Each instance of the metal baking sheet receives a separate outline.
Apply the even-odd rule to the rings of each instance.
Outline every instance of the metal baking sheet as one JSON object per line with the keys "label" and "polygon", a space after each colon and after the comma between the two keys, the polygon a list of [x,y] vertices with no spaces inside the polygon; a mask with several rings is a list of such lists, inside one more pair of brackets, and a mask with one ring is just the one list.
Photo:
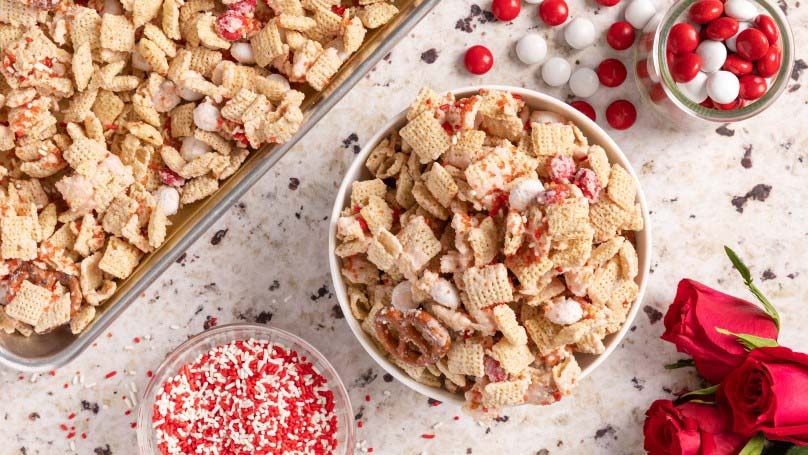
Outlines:
{"label": "metal baking sheet", "polygon": [[401,12],[390,23],[379,29],[370,31],[362,48],[348,60],[323,92],[308,92],[303,108],[306,119],[302,127],[287,144],[264,147],[252,153],[239,170],[225,182],[215,194],[205,200],[184,208],[171,220],[174,224],[164,245],[157,251],[146,256],[131,276],[120,282],[116,294],[99,308],[96,320],[79,335],[73,335],[64,327],[48,334],[26,338],[18,334],[0,334],[0,364],[21,371],[45,371],[62,367],[78,356],[124,312],[138,297],[166,269],[279,160],[323,117],[347,94],[349,90],[409,32],[441,0],[399,0],[394,2]]}

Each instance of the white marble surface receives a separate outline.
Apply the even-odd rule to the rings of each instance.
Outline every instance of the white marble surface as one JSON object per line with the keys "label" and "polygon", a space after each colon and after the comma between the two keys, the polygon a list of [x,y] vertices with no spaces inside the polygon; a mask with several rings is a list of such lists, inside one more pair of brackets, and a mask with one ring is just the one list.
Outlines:
{"label": "white marble surface", "polygon": [[[638,123],[626,132],[612,132],[638,171],[651,208],[655,249],[649,289],[632,331],[607,363],[581,384],[577,395],[549,408],[524,407],[508,412],[508,421],[478,427],[454,405],[431,406],[427,399],[388,379],[354,340],[333,298],[326,257],[328,216],[335,191],[354,151],[387,117],[403,108],[422,84],[444,89],[483,82],[517,85],[546,90],[532,69],[516,62],[511,49],[515,40],[529,29],[538,29],[554,47],[562,39],[558,31],[541,26],[530,4],[515,24],[481,23],[480,16],[471,19],[472,33],[456,29],[456,22],[468,16],[472,1],[445,0],[309,135],[189,250],[183,263],[174,265],[92,348],[67,368],[37,378],[8,371],[0,372],[0,454],[59,454],[69,452],[68,432],[73,432],[78,454],[136,454],[134,420],[123,398],[133,385],[142,391],[148,374],[174,346],[202,330],[209,316],[222,323],[259,320],[298,333],[323,351],[343,376],[362,424],[357,437],[379,454],[642,454],[642,414],[653,399],[670,396],[667,391],[698,385],[691,371],[666,372],[661,365],[681,357],[658,338],[663,329],[654,316],[666,309],[680,277],[691,277],[744,296],[744,289],[720,251],[723,244],[733,245],[750,264],[763,290],[777,303],[783,316],[782,342],[802,351],[808,350],[808,333],[800,326],[808,317],[808,266],[803,256],[808,244],[808,215],[805,183],[808,179],[808,133],[804,126],[808,108],[808,88],[800,86],[808,75],[790,82],[791,89],[764,116],[725,128],[686,133],[665,131],[641,110]],[[494,51],[497,61],[494,70],[484,77],[470,77],[459,64],[465,47],[482,42]],[[620,14],[625,2],[609,10],[596,7],[593,0],[572,0],[571,12],[590,16],[601,31]],[[808,14],[797,0],[787,0],[787,9],[796,33],[797,58],[807,58],[801,45],[808,43]],[[615,53],[600,40],[597,45],[571,55],[571,61],[594,67],[605,55],[615,55],[630,64],[630,52]],[[601,119],[608,101],[623,96],[637,102],[631,79],[619,89],[601,89],[592,99]],[[731,201],[761,184],[772,186],[764,201],[749,199],[740,212]],[[430,65],[422,60],[422,53],[434,48],[438,58]],[[227,231],[217,246],[210,243],[217,231]],[[548,92],[564,98],[566,89]],[[419,436],[424,433],[436,434],[430,441]],[[359,142],[345,141],[354,132]],[[119,374],[105,380],[111,370]]]}

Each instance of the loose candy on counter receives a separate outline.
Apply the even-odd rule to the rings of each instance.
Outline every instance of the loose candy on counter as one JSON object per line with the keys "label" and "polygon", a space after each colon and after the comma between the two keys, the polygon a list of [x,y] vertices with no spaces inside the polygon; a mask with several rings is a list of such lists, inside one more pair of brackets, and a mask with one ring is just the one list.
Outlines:
{"label": "loose candy on counter", "polygon": [[520,13],[521,9],[521,0],[493,0],[491,7],[491,12],[498,20],[507,22],[516,19]]}
{"label": "loose candy on counter", "polygon": [[625,80],[627,76],[627,71],[623,63],[619,60],[611,58],[605,60],[600,63],[597,69],[597,73],[600,83],[608,87],[616,87],[622,84]]}
{"label": "loose candy on counter", "polygon": [[730,72],[721,70],[714,73],[708,76],[706,87],[708,96],[716,103],[723,104],[731,103],[737,98],[740,90],[739,78]]}
{"label": "loose candy on counter", "polygon": [[739,78],[739,98],[746,100],[754,100],[758,99],[764,95],[768,89],[766,79],[760,76],[749,74]]}
{"label": "loose candy on counter", "polygon": [[598,75],[592,69],[586,68],[579,68],[570,76],[569,85],[571,92],[576,96],[582,98],[587,98],[595,94],[598,89],[600,84]]}
{"label": "loose candy on counter", "polygon": [[567,3],[563,0],[543,0],[539,7],[539,15],[544,23],[551,26],[555,26],[563,24],[567,19],[569,15],[569,9]]}
{"label": "loose candy on counter", "polygon": [[491,51],[486,47],[479,45],[475,45],[468,49],[464,58],[464,63],[468,71],[476,75],[481,75],[487,73],[493,66],[494,60]]}
{"label": "loose candy on counter", "polygon": [[636,36],[636,34],[632,25],[625,21],[619,21],[612,24],[608,30],[606,36],[607,42],[609,46],[616,50],[624,50],[630,48],[634,43]]}
{"label": "loose candy on counter", "polygon": [[644,28],[655,14],[656,10],[653,4],[650,0],[632,0],[627,7],[625,11],[625,19],[635,28],[640,30]]}
{"label": "loose candy on counter", "polygon": [[706,86],[708,77],[708,75],[702,72],[698,72],[690,81],[683,83],[678,83],[677,85],[679,89],[687,98],[696,103],[703,103],[708,97]]}
{"label": "loose candy on counter", "polygon": [[595,39],[595,29],[593,23],[588,19],[581,17],[576,17],[565,27],[564,36],[567,43],[574,49],[582,49],[592,44]]}
{"label": "loose candy on counter", "polygon": [[545,83],[553,87],[558,87],[568,82],[571,75],[571,67],[567,60],[560,57],[552,57],[543,64],[541,70],[541,76]]}
{"label": "loose candy on counter", "polygon": [[602,6],[610,7],[615,6],[621,1],[619,0],[597,0],[597,3]]}
{"label": "loose candy on counter", "polygon": [[609,125],[614,129],[623,130],[630,128],[635,123],[637,116],[636,107],[628,100],[621,99],[613,102],[606,108],[606,118]]}
{"label": "loose candy on counter", "polygon": [[576,100],[569,103],[572,107],[579,111],[588,117],[593,121],[596,121],[596,113],[594,109],[588,102],[581,100]]}
{"label": "loose candy on counter", "polygon": [[528,33],[517,42],[516,49],[517,58],[524,63],[529,65],[541,63],[546,59],[547,53],[547,44],[545,39],[538,33]]}
{"label": "loose candy on counter", "polygon": [[701,71],[708,73],[712,73],[721,69],[725,62],[727,57],[727,50],[725,45],[719,41],[709,40],[703,40],[696,49],[696,54],[701,58]]}

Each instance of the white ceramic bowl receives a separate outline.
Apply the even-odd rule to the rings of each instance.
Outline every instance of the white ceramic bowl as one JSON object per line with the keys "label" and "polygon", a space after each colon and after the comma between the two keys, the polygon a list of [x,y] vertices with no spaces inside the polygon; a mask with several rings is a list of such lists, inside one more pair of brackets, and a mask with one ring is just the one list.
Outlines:
{"label": "white ceramic bowl", "polygon": [[[364,165],[371,151],[394,130],[401,129],[406,123],[406,111],[395,116],[371,138],[367,142],[348,170],[339,189],[331,216],[329,232],[329,264],[336,294],[341,308],[352,331],[369,355],[390,374],[413,390],[437,400],[461,403],[464,397],[440,388],[429,387],[417,382],[386,358],[385,354],[362,329],[359,322],[352,315],[347,296],[346,285],[340,271],[340,260],[334,253],[336,246],[336,224],[342,210],[349,205],[352,182],[374,178]],[[631,164],[616,143],[593,121],[569,105],[552,97],[528,89],[505,86],[476,86],[451,90],[458,98],[471,96],[478,93],[480,89],[502,90],[517,94],[532,108],[554,112],[575,123],[589,139],[590,143],[602,146],[611,162],[621,164],[639,182]],[[638,311],[646,288],[650,268],[651,238],[647,205],[643,192],[638,183],[637,201],[641,204],[645,229],[636,233],[636,247],[639,258],[639,294],[630,311],[626,322],[619,332],[607,336],[604,341],[605,351],[599,355],[575,355],[582,369],[582,379],[592,373],[616,348],[629,330]]]}

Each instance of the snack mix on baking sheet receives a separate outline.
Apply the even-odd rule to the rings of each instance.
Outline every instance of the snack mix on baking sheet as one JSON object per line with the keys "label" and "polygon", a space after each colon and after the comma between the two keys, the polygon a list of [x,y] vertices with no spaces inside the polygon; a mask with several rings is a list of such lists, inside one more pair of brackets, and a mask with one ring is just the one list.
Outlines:
{"label": "snack mix on baking sheet", "polygon": [[80,333],[95,316],[95,308],[115,293],[117,280],[128,278],[143,255],[156,249],[164,242],[170,219],[180,207],[210,196],[244,161],[250,152],[266,144],[288,142],[303,122],[302,104],[305,94],[291,87],[323,89],[348,57],[360,48],[367,30],[382,26],[399,11],[386,0],[362,0],[358,6],[341,5],[340,0],[82,0],[0,0],[0,303],[0,329],[8,333],[43,333],[68,323],[73,333]]}
{"label": "snack mix on baking sheet", "polygon": [[407,125],[383,140],[370,154],[365,164],[376,179],[353,183],[351,200],[337,224],[338,247],[351,310],[363,328],[398,366],[418,382],[465,395],[467,409],[482,418],[495,415],[497,407],[524,403],[551,404],[571,392],[581,372],[574,353],[597,354],[604,352],[603,337],[620,330],[638,293],[638,262],[633,232],[644,228],[635,179],[620,165],[610,164],[603,147],[591,145],[579,129],[552,112],[532,111],[518,96],[503,92],[482,90],[479,95],[457,100],[424,88],[407,112]]}

